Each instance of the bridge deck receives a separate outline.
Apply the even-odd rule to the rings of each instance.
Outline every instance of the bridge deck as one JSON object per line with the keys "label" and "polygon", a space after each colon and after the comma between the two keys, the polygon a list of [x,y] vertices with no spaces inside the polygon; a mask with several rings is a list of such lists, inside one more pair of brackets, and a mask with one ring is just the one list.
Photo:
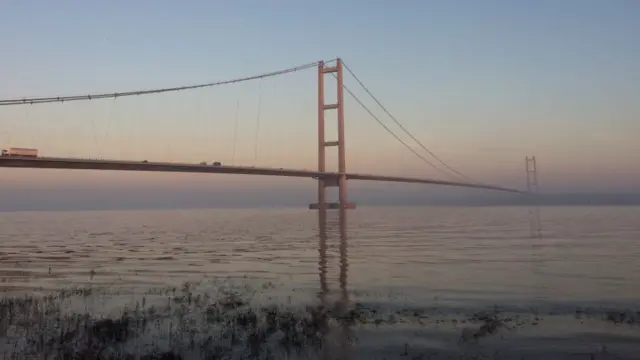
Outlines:
{"label": "bridge deck", "polygon": [[[217,166],[182,163],[109,160],[95,160],[68,158],[38,157],[18,157],[0,156],[0,167],[11,168],[63,169],[92,170],[133,171],[162,172],[199,173],[276,176],[309,178],[334,178],[340,175],[335,172],[321,172],[309,170],[240,166]],[[516,193],[525,193],[519,190],[489,185],[418,178],[400,177],[366,174],[346,173],[347,179],[390,182],[415,183],[485,189]]]}

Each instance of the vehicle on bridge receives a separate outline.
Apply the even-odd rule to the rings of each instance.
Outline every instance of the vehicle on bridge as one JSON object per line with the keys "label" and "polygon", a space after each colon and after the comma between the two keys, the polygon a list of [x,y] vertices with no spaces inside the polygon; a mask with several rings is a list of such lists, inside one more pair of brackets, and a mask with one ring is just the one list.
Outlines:
{"label": "vehicle on bridge", "polygon": [[38,157],[38,149],[12,147],[11,147],[7,149],[2,149],[0,156],[5,156],[26,157]]}
{"label": "vehicle on bridge", "polygon": [[222,166],[221,162],[215,161],[212,163],[212,166]]}

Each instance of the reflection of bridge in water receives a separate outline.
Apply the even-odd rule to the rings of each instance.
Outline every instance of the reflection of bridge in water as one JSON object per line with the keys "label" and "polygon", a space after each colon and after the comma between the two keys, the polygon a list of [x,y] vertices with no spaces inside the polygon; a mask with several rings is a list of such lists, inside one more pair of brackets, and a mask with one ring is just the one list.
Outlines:
{"label": "reflection of bridge in water", "polygon": [[[318,210],[318,233],[319,243],[318,247],[319,255],[319,271],[320,289],[318,297],[322,306],[327,310],[332,312],[338,319],[345,314],[350,308],[348,292],[347,290],[348,262],[347,254],[348,250],[347,223],[347,208],[342,208],[335,212],[324,209]],[[350,358],[350,346],[351,330],[344,321],[340,321],[336,334],[338,344],[339,354],[330,354],[331,347],[324,346],[322,350],[322,359],[333,359],[335,358],[346,359]],[[338,296],[334,297],[328,279],[328,240],[339,238],[339,289],[337,293]],[[325,323],[324,326],[328,329],[329,324]],[[332,217],[337,214],[337,219]],[[334,236],[337,230],[338,236]]]}
{"label": "reflection of bridge in water", "polygon": [[[320,283],[318,295],[320,303],[325,310],[331,312],[338,321],[335,333],[329,331],[328,317],[324,318],[325,335],[323,339],[328,346],[323,346],[320,354],[322,359],[352,359],[352,330],[347,321],[339,321],[346,316],[351,307],[348,291],[348,253],[347,214],[348,206],[336,207],[324,206],[315,208],[318,210],[318,225],[319,279]],[[526,157],[527,195],[529,199],[528,212],[530,236],[532,240],[543,240],[540,210],[535,202],[538,191],[537,171],[535,157],[531,158]],[[332,289],[328,276],[329,270],[329,259],[328,252],[330,240],[339,240],[339,274],[338,289]],[[537,250],[532,249],[532,266],[531,271],[535,274],[539,274],[542,264]],[[319,183],[320,199],[324,198],[324,185]],[[546,289],[546,285],[542,283],[537,283],[533,286],[540,290]],[[330,346],[335,342],[339,346]],[[541,245],[534,242],[534,247]]]}

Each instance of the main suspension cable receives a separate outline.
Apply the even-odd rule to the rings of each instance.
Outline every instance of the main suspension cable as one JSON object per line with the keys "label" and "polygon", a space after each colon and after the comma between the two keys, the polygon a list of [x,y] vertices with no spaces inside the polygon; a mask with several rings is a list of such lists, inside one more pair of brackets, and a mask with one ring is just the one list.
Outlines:
{"label": "main suspension cable", "polygon": [[196,89],[243,82],[286,74],[303,70],[317,66],[319,61],[286,69],[245,77],[202,84],[190,85],[174,87],[156,89],[95,94],[49,97],[33,97],[18,99],[10,99],[0,100],[0,106],[34,104],[38,104],[56,102],[62,102],[99,99],[124,97],[127,96],[135,96]]}
{"label": "main suspension cable", "polygon": [[343,65],[358,83],[367,93],[396,124],[413,140],[424,150],[437,160],[439,162],[453,172],[459,176],[467,180],[471,180],[470,178],[452,167],[442,160],[434,153],[430,150],[403,126],[396,117],[391,114],[387,109],[372,93],[364,84],[354,72],[343,61]]}
{"label": "main suspension cable", "polygon": [[347,86],[343,84],[344,89],[361,107],[389,133],[397,140],[408,149],[412,152],[423,161],[429,165],[442,172],[438,167],[416,151],[404,141],[388,127],[357,97]]}

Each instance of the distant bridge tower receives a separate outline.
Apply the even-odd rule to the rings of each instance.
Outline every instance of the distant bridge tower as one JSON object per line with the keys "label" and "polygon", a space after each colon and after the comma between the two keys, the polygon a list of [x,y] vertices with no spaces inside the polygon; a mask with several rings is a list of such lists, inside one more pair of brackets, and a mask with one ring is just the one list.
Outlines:
{"label": "distant bridge tower", "polygon": [[529,157],[527,156],[525,159],[527,187],[527,191],[531,193],[538,193],[539,189],[538,184],[537,171],[536,160],[535,156]]}
{"label": "distant bridge tower", "polygon": [[[343,84],[343,62],[338,58],[335,66],[326,66],[323,61],[319,62],[318,67],[318,172],[326,172],[326,162],[325,157],[326,151],[326,147],[333,146],[338,146],[338,176],[330,177],[322,177],[318,178],[318,202],[314,204],[308,205],[310,209],[326,210],[327,209],[354,209],[356,204],[348,202],[347,193],[346,162],[345,134],[344,129],[344,107]],[[337,141],[325,141],[325,111],[332,110],[337,111],[337,119],[338,137]],[[325,94],[324,87],[325,75],[335,73],[337,78],[337,98],[335,103],[331,104],[325,104]],[[326,203],[326,187],[339,187],[339,203]]]}
{"label": "distant bridge tower", "polygon": [[535,156],[529,157],[525,158],[527,187],[529,203],[529,210],[530,234],[532,238],[542,238],[542,226],[539,209],[535,205],[537,200],[535,198],[539,191],[537,173],[537,165]]}

